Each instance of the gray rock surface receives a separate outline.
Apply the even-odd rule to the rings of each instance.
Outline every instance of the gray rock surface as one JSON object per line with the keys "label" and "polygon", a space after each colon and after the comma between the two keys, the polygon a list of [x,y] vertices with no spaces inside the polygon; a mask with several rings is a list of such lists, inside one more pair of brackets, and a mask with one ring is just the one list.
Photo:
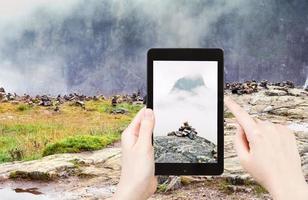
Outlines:
{"label": "gray rock surface", "polygon": [[0,182],[10,178],[15,179],[40,180],[49,181],[76,175],[93,176],[102,175],[105,168],[111,169],[115,168],[118,169],[120,168],[113,165],[108,165],[111,158],[120,157],[120,148],[107,148],[102,150],[90,152],[75,153],[57,154],[45,157],[39,160],[27,161],[19,161],[10,163],[6,163],[0,164]]}
{"label": "gray rock surface", "polygon": [[156,162],[163,163],[169,162],[170,163],[200,163],[209,162],[211,163],[216,162],[216,155],[217,151],[216,145],[204,138],[197,136],[192,140],[187,137],[167,136],[157,136],[154,138],[155,158]]}

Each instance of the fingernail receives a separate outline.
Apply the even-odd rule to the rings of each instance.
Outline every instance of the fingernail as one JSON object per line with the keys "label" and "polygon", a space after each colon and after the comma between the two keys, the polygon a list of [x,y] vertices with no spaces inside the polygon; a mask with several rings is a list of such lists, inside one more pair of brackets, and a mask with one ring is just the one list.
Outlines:
{"label": "fingernail", "polygon": [[146,109],[145,112],[145,116],[144,114],[145,119],[153,119],[153,113],[152,109]]}

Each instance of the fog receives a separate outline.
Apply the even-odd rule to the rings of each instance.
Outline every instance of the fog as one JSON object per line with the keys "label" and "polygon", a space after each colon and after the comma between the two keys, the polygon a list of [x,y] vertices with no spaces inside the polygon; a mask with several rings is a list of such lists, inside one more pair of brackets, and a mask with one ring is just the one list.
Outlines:
{"label": "fog", "polygon": [[107,1],[93,0],[32,0],[24,1],[12,0],[8,1],[0,0],[0,85],[12,92],[36,94],[47,93],[52,94],[74,92],[81,92],[87,94],[94,94],[98,93],[109,94],[132,92],[138,90],[145,92],[146,53],[149,48],[156,47],[219,47],[225,50],[225,67],[226,81],[233,81],[250,79],[280,81],[288,79],[295,81],[297,85],[304,85],[308,72],[308,2],[303,0],[279,2],[275,0],[264,1],[226,0],[158,0],[154,1],[140,0],[111,0]]}

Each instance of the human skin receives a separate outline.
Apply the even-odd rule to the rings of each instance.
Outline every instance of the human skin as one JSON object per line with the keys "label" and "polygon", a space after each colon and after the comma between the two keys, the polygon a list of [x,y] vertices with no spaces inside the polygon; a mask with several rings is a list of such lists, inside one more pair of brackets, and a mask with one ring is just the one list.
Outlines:
{"label": "human skin", "polygon": [[279,200],[308,200],[308,186],[306,182],[302,171],[300,157],[297,148],[294,134],[287,127],[267,121],[254,120],[246,111],[233,101],[230,97],[225,97],[225,104],[235,116],[238,123],[237,132],[234,141],[235,147],[241,164],[246,171],[258,182],[269,191],[273,198]]}
{"label": "human skin", "polygon": [[[294,134],[288,128],[284,126],[266,121],[254,120],[246,111],[233,101],[230,97],[225,97],[225,104],[235,116],[238,123],[237,132],[234,138],[234,144],[241,164],[246,171],[258,182],[267,189],[275,200],[308,200],[308,187],[302,172],[300,158],[297,148]],[[113,198],[117,200],[128,199],[144,200],[150,197],[156,191],[157,182],[154,173],[154,155],[151,140],[154,123],[154,118],[153,111],[149,109],[142,109],[122,135],[122,169],[120,181],[116,192]]]}
{"label": "human skin", "polygon": [[154,152],[152,144],[152,134],[155,122],[154,117],[153,111],[150,109],[142,108],[138,113],[131,123],[122,134],[121,143],[122,141],[122,167],[120,180],[115,194],[113,198],[115,200],[143,200],[148,198],[156,191],[157,185],[157,179],[154,175]]}

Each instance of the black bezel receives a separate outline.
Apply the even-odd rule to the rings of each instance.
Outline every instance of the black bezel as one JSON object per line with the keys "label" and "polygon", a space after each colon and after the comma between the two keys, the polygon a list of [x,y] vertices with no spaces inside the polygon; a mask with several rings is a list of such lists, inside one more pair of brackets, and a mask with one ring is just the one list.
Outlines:
{"label": "black bezel", "polygon": [[[223,115],[224,77],[223,50],[221,49],[189,48],[191,49],[171,48],[157,48],[153,49],[150,49],[147,54],[147,108],[153,109],[153,61],[156,60],[185,61],[218,61],[218,75],[217,79],[218,83],[218,110],[217,121],[218,119],[217,128],[218,132],[217,143],[217,163],[155,163],[155,175],[219,175],[223,173],[224,165],[224,122]],[[153,135],[152,140],[153,142]]]}

